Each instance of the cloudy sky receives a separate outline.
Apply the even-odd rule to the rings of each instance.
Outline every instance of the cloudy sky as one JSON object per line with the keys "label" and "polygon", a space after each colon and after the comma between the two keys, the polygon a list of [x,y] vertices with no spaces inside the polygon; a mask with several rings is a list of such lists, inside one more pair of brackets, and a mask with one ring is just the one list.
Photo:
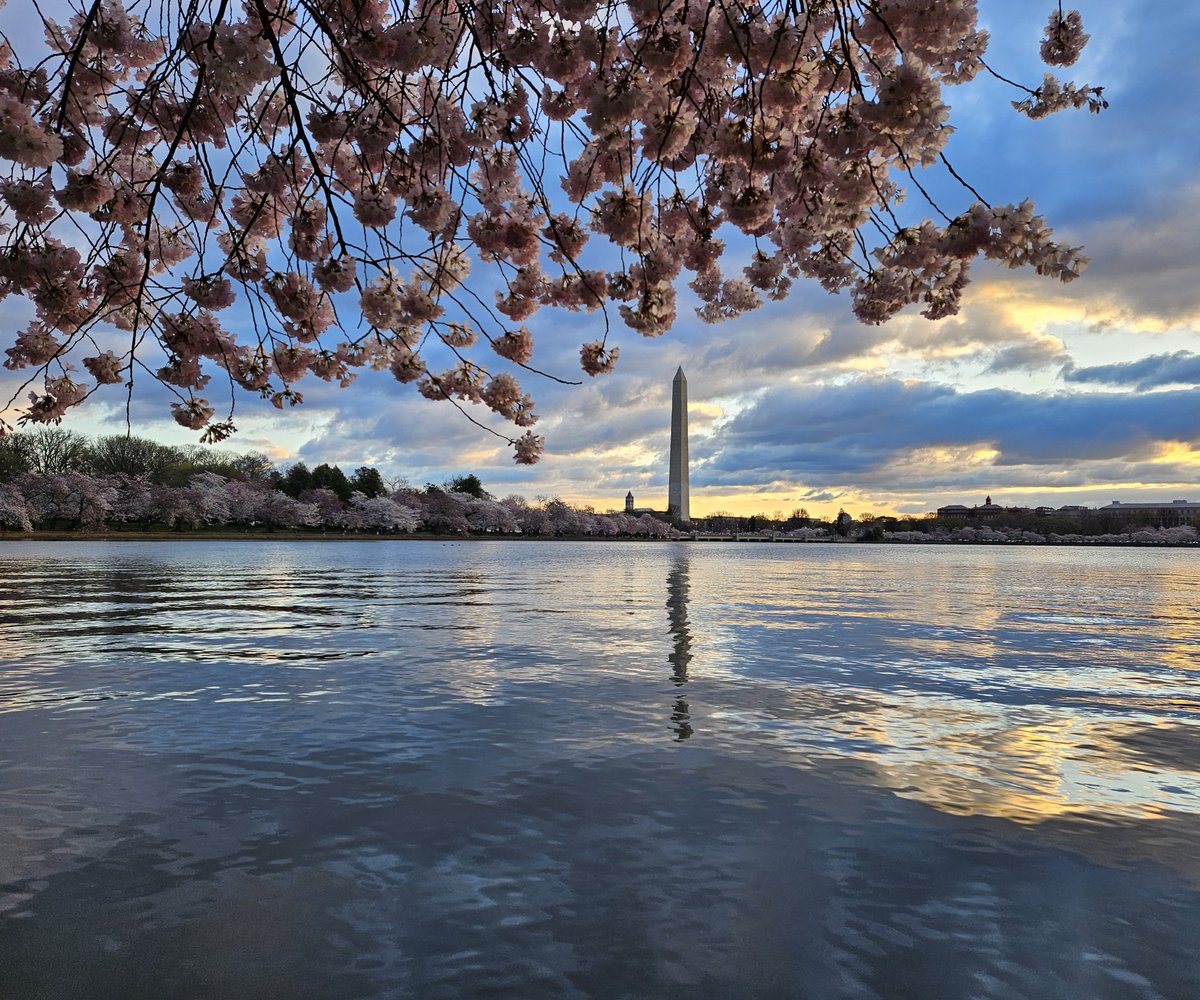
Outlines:
{"label": "cloudy sky", "polygon": [[[594,381],[578,373],[578,345],[596,336],[600,318],[538,313],[530,323],[538,343],[534,364],[584,385],[531,382],[548,455],[534,468],[514,466],[509,449],[444,405],[426,401],[387,375],[366,374],[348,392],[309,379],[305,406],[282,414],[249,400],[239,406],[237,448],[266,451],[279,462],[369,464],[418,484],[473,471],[494,494],[553,495],[608,510],[632,488],[639,505],[665,506],[671,378],[680,364],[689,378],[693,513],[789,511],[802,505],[814,514],[926,511],[948,502],[1038,505],[1200,497],[1200,174],[1196,168],[1200,113],[1192,56],[1200,28],[1200,5],[1077,0],[1092,41],[1066,78],[1105,86],[1111,107],[1100,116],[1070,111],[1033,123],[1010,110],[1011,90],[989,79],[946,91],[957,131],[947,150],[958,170],[993,204],[1031,197],[1064,241],[1085,246],[1093,265],[1072,285],[977,263],[960,316],[934,323],[906,313],[879,328],[855,322],[847,300],[800,283],[787,300],[723,325],[707,326],[693,315],[685,297],[673,332],[649,342],[615,324],[623,354],[614,374]],[[989,62],[1007,75],[1035,84],[1044,70],[1036,55],[1049,0],[982,0],[980,13],[993,35]],[[180,442],[189,440],[152,394],[134,403],[133,432]],[[124,430],[126,413],[114,396],[72,419],[68,425],[91,433]],[[971,200],[932,177],[929,186],[956,212]]]}

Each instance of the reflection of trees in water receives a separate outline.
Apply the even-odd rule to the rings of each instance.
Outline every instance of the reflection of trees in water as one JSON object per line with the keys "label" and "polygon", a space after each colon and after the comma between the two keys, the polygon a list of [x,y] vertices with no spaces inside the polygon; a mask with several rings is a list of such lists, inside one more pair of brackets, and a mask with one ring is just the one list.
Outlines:
{"label": "reflection of trees in water", "polygon": [[[689,561],[682,557],[667,575],[667,605],[669,630],[673,640],[673,648],[668,658],[672,668],[671,680],[678,687],[688,682],[688,668],[692,657],[688,613],[689,579]],[[676,735],[676,742],[690,738],[694,731],[690,723],[690,713],[687,701],[680,696],[676,700],[671,716],[672,728]]]}

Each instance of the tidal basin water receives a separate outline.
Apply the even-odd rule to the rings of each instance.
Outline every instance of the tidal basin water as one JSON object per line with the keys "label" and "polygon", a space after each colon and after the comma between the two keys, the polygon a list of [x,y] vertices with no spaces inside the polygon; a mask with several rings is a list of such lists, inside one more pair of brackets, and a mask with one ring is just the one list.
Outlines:
{"label": "tidal basin water", "polygon": [[488,542],[3,543],[0,547],[0,998],[634,998],[1120,998],[1200,997],[1200,554],[1194,551],[1047,548]]}

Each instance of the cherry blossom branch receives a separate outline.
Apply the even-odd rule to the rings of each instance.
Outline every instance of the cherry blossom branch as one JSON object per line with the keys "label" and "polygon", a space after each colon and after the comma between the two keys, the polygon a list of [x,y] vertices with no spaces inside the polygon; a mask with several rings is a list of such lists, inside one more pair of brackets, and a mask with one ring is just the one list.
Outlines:
{"label": "cherry blossom branch", "polygon": [[[532,403],[506,368],[569,384],[534,361],[529,319],[543,308],[601,312],[603,335],[580,348],[580,366],[591,376],[610,370],[618,357],[612,318],[645,337],[660,336],[676,323],[679,279],[686,281],[705,321],[730,319],[786,295],[796,278],[813,278],[831,292],[849,289],[857,317],[874,324],[917,302],[931,319],[956,311],[973,257],[983,256],[1069,280],[1087,264],[1077,248],[1060,246],[1030,205],[939,207],[922,173],[937,166],[979,198],[943,153],[949,129],[942,91],[990,68],[972,0],[913,6],[853,0],[743,2],[739,0],[521,0],[492,4],[343,4],[318,0],[247,0],[238,15],[225,0],[158,6],[156,31],[117,0],[94,0],[62,26],[43,15],[50,51],[26,69],[0,41],[0,210],[13,217],[0,253],[0,292],[31,300],[38,319],[14,336],[4,364],[44,379],[24,417],[55,421],[105,383],[125,383],[126,406],[144,373],[172,388],[176,420],[213,436],[230,433],[239,389],[295,406],[307,375],[346,385],[363,369],[386,370],[431,398],[483,404],[521,428],[533,423]],[[1068,106],[1102,110],[1103,90],[1047,77],[1014,106],[1034,119]],[[1072,65],[1086,40],[1079,14],[1059,7],[1047,21],[1040,54],[1049,65]],[[225,373],[232,394],[228,419],[219,422],[201,393],[213,368]],[[894,208],[908,187],[919,191],[939,221],[902,226]],[[516,441],[518,460],[533,460],[539,447],[530,431]],[[101,349],[114,329],[129,334],[122,356]],[[75,380],[71,361],[82,361],[96,385]],[[499,360],[483,361],[472,349],[486,342]]]}

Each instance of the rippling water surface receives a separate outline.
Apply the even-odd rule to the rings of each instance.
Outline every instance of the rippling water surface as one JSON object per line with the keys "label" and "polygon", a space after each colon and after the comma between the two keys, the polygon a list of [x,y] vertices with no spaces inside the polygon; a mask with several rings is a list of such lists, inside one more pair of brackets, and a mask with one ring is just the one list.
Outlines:
{"label": "rippling water surface", "polygon": [[1195,551],[696,544],[692,543],[4,543],[0,550],[0,996],[7,998],[259,998],[660,997],[1192,999],[1200,995],[1200,573]]}

